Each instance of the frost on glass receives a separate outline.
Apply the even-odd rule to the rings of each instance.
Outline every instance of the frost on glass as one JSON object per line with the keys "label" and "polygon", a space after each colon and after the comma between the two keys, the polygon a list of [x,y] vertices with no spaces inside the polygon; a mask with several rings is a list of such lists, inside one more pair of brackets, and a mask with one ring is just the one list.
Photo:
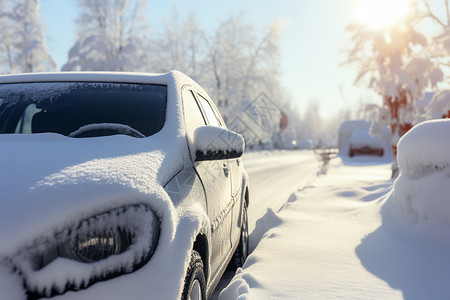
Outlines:
{"label": "frost on glass", "polygon": [[[43,237],[20,251],[15,257],[10,260],[23,276],[28,291],[47,296],[64,292],[68,289],[73,290],[79,290],[95,282],[118,274],[129,273],[143,265],[152,255],[156,247],[159,236],[159,220],[151,208],[146,205],[136,205],[119,208],[96,215],[80,223],[74,224],[51,236]],[[88,247],[100,243],[108,253],[102,253],[101,248],[97,247],[96,253],[101,255],[92,255]],[[115,240],[113,235],[108,233],[116,233]]]}
{"label": "frost on glass", "polygon": [[[57,83],[59,84],[42,82],[40,83],[10,84],[4,84],[0,85],[0,105],[2,101],[9,105],[13,105],[20,101],[31,102],[37,103],[43,100],[47,100],[52,101],[63,95],[67,94],[78,85],[74,83]],[[27,93],[20,93],[21,89],[20,86],[26,86]]]}
{"label": "frost on glass", "polygon": [[[101,88],[107,90],[117,90],[125,87],[129,89],[138,89],[142,86],[135,84],[103,83],[104,82],[93,83],[71,82],[39,82],[37,83],[26,83],[4,84],[0,85],[0,106],[3,102],[9,105],[15,104],[20,101],[38,103],[44,100],[52,102],[58,98],[69,93],[76,88],[87,85],[94,88]],[[25,93],[21,92],[26,89]]]}

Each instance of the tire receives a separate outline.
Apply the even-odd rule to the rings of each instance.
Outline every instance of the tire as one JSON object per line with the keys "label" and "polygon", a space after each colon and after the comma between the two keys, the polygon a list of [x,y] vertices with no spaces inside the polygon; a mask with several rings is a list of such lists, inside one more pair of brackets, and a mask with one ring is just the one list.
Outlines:
{"label": "tire", "polygon": [[206,282],[204,272],[204,265],[201,258],[200,254],[196,251],[192,250],[190,262],[186,274],[184,287],[181,300],[206,300]]}
{"label": "tire", "polygon": [[248,219],[247,206],[248,205],[244,204],[242,215],[242,219],[241,232],[239,244],[237,248],[229,265],[229,270],[235,270],[238,268],[243,266],[248,256],[249,252],[249,244],[248,223]]}

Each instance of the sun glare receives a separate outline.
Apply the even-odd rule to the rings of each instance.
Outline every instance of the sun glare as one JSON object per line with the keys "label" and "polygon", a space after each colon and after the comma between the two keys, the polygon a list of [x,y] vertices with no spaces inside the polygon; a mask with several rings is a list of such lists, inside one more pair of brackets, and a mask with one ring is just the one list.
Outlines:
{"label": "sun glare", "polygon": [[356,20],[360,23],[366,24],[374,29],[381,29],[396,23],[399,20],[407,14],[410,7],[410,0],[359,0],[359,4],[356,8],[355,13]]}

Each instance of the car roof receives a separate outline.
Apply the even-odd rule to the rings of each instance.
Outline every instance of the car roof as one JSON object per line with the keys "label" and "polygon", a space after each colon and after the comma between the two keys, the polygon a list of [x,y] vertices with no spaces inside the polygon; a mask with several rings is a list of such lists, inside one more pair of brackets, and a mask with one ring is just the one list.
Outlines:
{"label": "car roof", "polygon": [[172,80],[177,77],[183,77],[181,72],[176,71],[172,71],[164,74],[144,73],[109,72],[61,72],[39,73],[30,73],[6,75],[0,75],[0,83],[19,83],[42,82],[67,82],[73,81],[96,82],[115,82],[138,83],[168,84]]}

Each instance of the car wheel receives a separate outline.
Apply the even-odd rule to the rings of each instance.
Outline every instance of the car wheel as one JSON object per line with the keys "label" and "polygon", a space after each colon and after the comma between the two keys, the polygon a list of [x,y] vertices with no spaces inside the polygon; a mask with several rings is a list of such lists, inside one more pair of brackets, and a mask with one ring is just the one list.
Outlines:
{"label": "car wheel", "polygon": [[185,279],[185,283],[181,300],[206,300],[206,282],[204,272],[204,265],[200,255],[197,251],[193,250],[191,254],[191,258],[186,275]]}
{"label": "car wheel", "polygon": [[249,250],[249,244],[248,223],[248,219],[247,206],[245,203],[242,212],[242,217],[241,234],[239,244],[230,263],[229,269],[234,270],[238,268],[243,266],[248,256]]}

